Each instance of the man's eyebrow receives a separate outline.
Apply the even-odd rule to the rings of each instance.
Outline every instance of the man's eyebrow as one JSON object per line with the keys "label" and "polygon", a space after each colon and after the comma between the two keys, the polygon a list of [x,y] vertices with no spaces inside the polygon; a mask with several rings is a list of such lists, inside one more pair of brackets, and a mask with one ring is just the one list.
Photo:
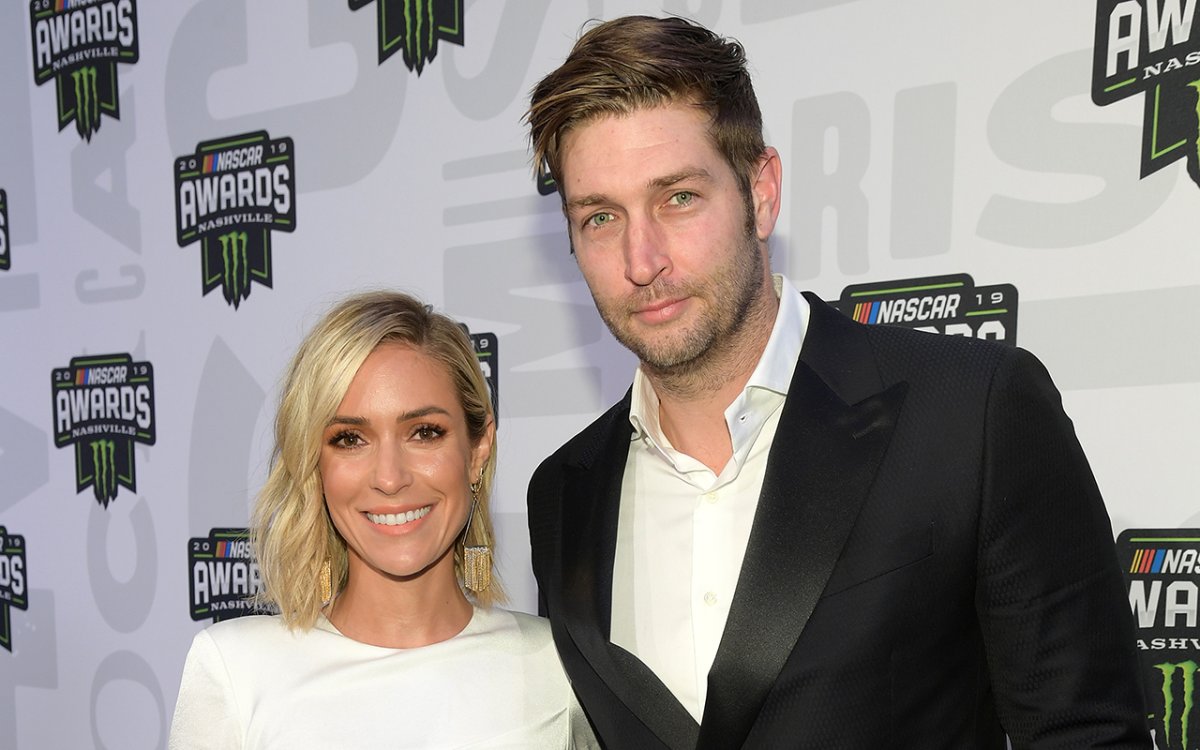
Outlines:
{"label": "man's eyebrow", "polygon": [[[647,183],[647,189],[662,189],[689,180],[711,181],[711,175],[708,170],[701,168],[688,168],[678,172],[650,179]],[[565,209],[569,212],[611,202],[609,197],[601,193],[592,193],[567,201]]]}
{"label": "man's eyebrow", "polygon": [[676,173],[671,174],[649,180],[648,187],[653,188],[658,188],[669,187],[688,180],[693,180],[707,181],[711,179],[711,175],[705,168],[689,168]]}
{"label": "man's eyebrow", "polygon": [[606,195],[598,193],[594,193],[571,200],[566,203],[566,208],[568,212],[610,202]]}

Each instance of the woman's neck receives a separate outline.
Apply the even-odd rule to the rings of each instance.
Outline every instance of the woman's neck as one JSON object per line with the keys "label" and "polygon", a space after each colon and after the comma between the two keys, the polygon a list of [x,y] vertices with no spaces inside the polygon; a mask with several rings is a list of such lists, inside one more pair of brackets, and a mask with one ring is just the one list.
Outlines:
{"label": "woman's neck", "polygon": [[355,570],[352,566],[346,586],[323,612],[337,630],[349,638],[372,645],[390,648],[414,648],[448,640],[462,631],[471,619],[472,606],[461,591],[451,568],[449,578],[436,569],[411,579],[400,580],[372,571]]}

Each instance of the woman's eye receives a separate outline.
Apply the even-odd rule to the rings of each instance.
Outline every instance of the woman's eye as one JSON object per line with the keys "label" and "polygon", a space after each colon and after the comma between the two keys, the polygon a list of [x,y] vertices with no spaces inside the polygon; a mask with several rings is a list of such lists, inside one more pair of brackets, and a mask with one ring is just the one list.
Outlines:
{"label": "woman's eye", "polygon": [[425,441],[435,440],[443,435],[444,431],[439,427],[435,425],[421,425],[415,430],[414,435],[418,440]]}
{"label": "woman's eye", "polygon": [[358,447],[362,442],[361,436],[356,433],[346,431],[342,431],[332,436],[329,440],[329,445],[336,447],[342,447],[347,448]]}

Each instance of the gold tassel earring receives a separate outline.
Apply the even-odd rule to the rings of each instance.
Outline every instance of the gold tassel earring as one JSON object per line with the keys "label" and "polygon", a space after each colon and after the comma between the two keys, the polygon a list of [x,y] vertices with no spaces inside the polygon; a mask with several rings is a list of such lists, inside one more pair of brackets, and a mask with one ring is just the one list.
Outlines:
{"label": "gold tassel earring", "polygon": [[463,535],[463,570],[464,586],[469,590],[475,593],[480,593],[488,589],[491,583],[492,553],[489,545],[468,545],[467,540],[472,521],[477,509],[479,499],[478,495],[482,485],[482,469],[479,480],[470,485],[473,500],[469,513],[467,525]]}
{"label": "gold tassel earring", "polygon": [[321,601],[323,604],[329,602],[332,598],[331,563],[328,558],[322,563],[319,574],[319,586]]}

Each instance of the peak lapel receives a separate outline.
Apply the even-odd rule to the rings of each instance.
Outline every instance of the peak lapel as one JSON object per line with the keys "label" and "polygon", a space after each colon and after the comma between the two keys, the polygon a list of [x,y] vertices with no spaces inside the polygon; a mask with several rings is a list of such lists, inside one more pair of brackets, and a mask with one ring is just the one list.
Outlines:
{"label": "peak lapel", "polygon": [[843,380],[849,363],[867,369],[849,378],[860,381],[848,391],[879,383],[867,351],[853,352],[862,336],[859,330],[845,330],[850,342],[826,335],[829,329],[852,323],[817,301],[806,342],[772,446],[767,471],[738,584],[716,660],[712,668],[698,748],[729,748],[742,746],[772,685],[789,657],[828,580],[869,491],[892,434],[907,388],[903,382],[848,406],[819,373],[825,366],[824,356],[836,349]]}
{"label": "peak lapel", "polygon": [[624,410],[617,413],[592,453],[582,457],[581,465],[569,467],[565,486],[562,543],[564,612],[567,629],[580,652],[607,686],[631,712],[670,748],[695,748],[698,725],[654,673],[633,655],[610,642],[612,582],[621,488],[630,439],[627,396]]}

